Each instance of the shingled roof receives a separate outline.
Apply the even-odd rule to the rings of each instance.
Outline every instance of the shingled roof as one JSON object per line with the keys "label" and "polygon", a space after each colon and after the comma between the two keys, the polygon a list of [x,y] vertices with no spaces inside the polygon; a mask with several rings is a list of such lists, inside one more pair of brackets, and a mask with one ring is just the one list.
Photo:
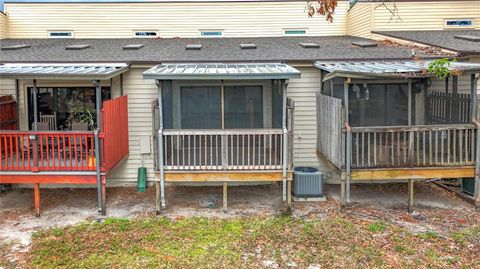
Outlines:
{"label": "shingled roof", "polygon": [[[361,47],[353,45],[352,42],[369,41],[369,39],[349,36],[326,36],[324,37],[266,37],[244,38],[208,38],[142,39],[137,38],[119,39],[5,39],[1,41],[1,47],[23,44],[30,44],[28,48],[0,51],[0,62],[4,63],[27,62],[31,63],[42,62],[54,63],[77,62],[120,62],[129,63],[206,62],[266,62],[291,61],[346,60],[411,59],[411,50],[407,48],[391,47],[381,44],[375,47]],[[74,44],[90,44],[88,48],[77,50],[66,50],[66,46]],[[202,44],[200,49],[185,50],[187,44]],[[249,49],[242,49],[240,44],[254,43],[257,48]],[[144,44],[138,49],[122,49],[129,44]],[[320,46],[313,48],[300,46],[300,43],[315,43]]]}
{"label": "shingled roof", "polygon": [[418,43],[441,48],[456,52],[463,56],[480,54],[480,42],[470,41],[463,39],[457,37],[460,36],[476,36],[480,37],[480,30],[439,30],[435,31],[373,31],[372,33]]}

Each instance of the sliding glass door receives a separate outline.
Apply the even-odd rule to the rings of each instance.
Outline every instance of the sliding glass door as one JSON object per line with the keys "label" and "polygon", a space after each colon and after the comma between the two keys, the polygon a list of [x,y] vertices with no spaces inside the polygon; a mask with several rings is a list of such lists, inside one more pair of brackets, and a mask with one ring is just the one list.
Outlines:
{"label": "sliding glass door", "polygon": [[[38,117],[41,123],[43,117],[50,117],[51,125],[49,129],[63,130],[70,129],[72,124],[78,122],[84,122],[88,123],[88,117],[92,118],[91,120],[95,121],[96,112],[95,95],[95,87],[39,87],[37,90],[37,101]],[[33,108],[33,90],[30,86],[27,90],[28,92],[28,109],[29,113],[28,118],[30,128],[31,127],[34,119]],[[102,87],[102,100],[109,100],[111,97],[110,87]]]}

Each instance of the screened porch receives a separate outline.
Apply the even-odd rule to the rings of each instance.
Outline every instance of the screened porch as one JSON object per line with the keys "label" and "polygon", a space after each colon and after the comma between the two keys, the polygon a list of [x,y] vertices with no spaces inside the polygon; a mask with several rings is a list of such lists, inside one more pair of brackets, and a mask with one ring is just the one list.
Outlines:
{"label": "screened porch", "polygon": [[155,139],[155,156],[161,192],[165,181],[178,182],[197,182],[208,181],[223,182],[226,189],[226,182],[251,181],[278,181],[284,184],[283,198],[287,199],[287,185],[290,180],[292,124],[293,102],[287,99],[286,92],[289,78],[298,78],[301,73],[286,64],[166,64],[154,67],[143,74],[145,79],[155,79],[159,90],[159,99],[152,104],[152,114],[154,125],[153,132]]}
{"label": "screened porch", "polygon": [[[468,91],[458,92],[458,77],[448,78],[442,83],[424,72],[428,62],[415,61],[399,62],[322,63],[317,61],[316,66],[322,73],[322,87],[317,97],[318,117],[318,132],[317,149],[320,155],[335,167],[342,175],[342,183],[346,183],[344,202],[349,199],[349,180],[407,180],[413,184],[413,179],[450,178],[478,178],[479,174],[480,144],[478,116],[478,72],[480,68],[479,64],[457,63],[452,64],[451,69],[460,72],[463,80],[468,80],[469,84]],[[327,117],[321,115],[332,115]]]}

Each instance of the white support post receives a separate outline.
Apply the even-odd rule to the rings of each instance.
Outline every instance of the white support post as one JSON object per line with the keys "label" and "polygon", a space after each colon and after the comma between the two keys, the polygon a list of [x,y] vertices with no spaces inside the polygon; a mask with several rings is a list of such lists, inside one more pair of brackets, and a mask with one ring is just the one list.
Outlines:
{"label": "white support post", "polygon": [[476,77],[476,74],[472,74],[471,77],[471,117],[472,121],[476,124],[477,128],[476,147],[476,162],[474,176],[474,195],[475,207],[477,211],[480,211],[480,121],[480,117],[478,114],[480,113],[477,109],[478,104],[477,89],[478,81],[479,77]]}
{"label": "white support post", "polygon": [[[346,136],[346,152],[345,161],[346,159],[345,167],[346,171],[345,182],[346,180],[345,193],[346,197],[344,197],[343,201],[345,207],[346,203],[350,203],[350,195],[351,173],[351,162],[350,164],[351,158],[351,135],[352,134],[347,131]],[[345,115],[344,114],[346,126],[348,123],[349,125],[349,85],[351,81],[351,79],[349,78],[345,78],[344,83],[344,99]]]}
{"label": "white support post", "polygon": [[102,192],[101,168],[101,145],[99,135],[101,129],[102,123],[102,119],[101,104],[102,100],[101,89],[101,85],[100,80],[93,80],[93,84],[95,87],[96,112],[96,126],[94,139],[95,147],[96,174],[97,184],[98,213],[100,212],[104,215],[106,215],[104,202],[102,198],[103,197]]}
{"label": "white support post", "polygon": [[160,80],[156,80],[156,84],[158,89],[158,98],[159,120],[158,143],[158,161],[160,176],[160,190],[161,208],[159,202],[155,203],[158,205],[156,209],[156,213],[159,214],[161,209],[166,207],[165,196],[165,184],[164,171],[163,148],[163,127],[164,129],[163,120],[163,112],[162,89],[162,83]]}
{"label": "white support post", "polygon": [[472,121],[474,120],[478,120],[478,113],[477,108],[478,102],[477,93],[478,77],[476,77],[476,74],[471,74],[471,117]]}
{"label": "white support post", "polygon": [[282,152],[283,150],[282,159],[282,199],[284,202],[287,201],[287,145],[288,141],[287,118],[287,92],[288,80],[282,80],[281,85],[283,90],[282,101],[282,123],[283,137],[283,141]]}
{"label": "white support post", "polygon": [[34,117],[33,128],[34,132],[33,143],[33,161],[34,163],[32,171],[34,172],[38,172],[38,166],[39,162],[38,158],[39,154],[38,139],[37,140],[38,122],[38,106],[37,93],[38,95],[37,86],[37,82],[34,78],[33,83],[33,111]]}

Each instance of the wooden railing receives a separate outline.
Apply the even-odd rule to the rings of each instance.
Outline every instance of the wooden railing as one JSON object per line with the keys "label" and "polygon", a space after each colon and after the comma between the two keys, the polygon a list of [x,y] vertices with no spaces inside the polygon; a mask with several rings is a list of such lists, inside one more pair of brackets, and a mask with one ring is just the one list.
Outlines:
{"label": "wooden railing", "polygon": [[342,149],[342,125],[344,124],[342,103],[341,99],[336,98],[324,95],[319,93],[317,96],[317,152],[321,153],[326,158],[337,167],[342,167],[343,158]]}
{"label": "wooden railing", "polygon": [[456,125],[438,125],[387,127],[352,127],[351,160],[351,168],[413,167],[462,166],[474,166],[476,163],[476,143],[478,134],[478,130],[476,126],[472,124],[460,124]]}
{"label": "wooden railing", "polygon": [[95,171],[95,163],[94,133],[87,131],[83,132],[63,131],[49,131],[45,132],[41,131],[36,132],[32,131],[2,131],[0,134],[0,171],[30,171],[34,172],[41,171]]}
{"label": "wooden railing", "polygon": [[107,171],[114,167],[118,163],[128,155],[129,151],[128,126],[128,96],[121,96],[114,99],[103,102],[103,123],[101,135],[103,156],[102,161],[102,168]]}
{"label": "wooden railing", "polygon": [[472,122],[471,113],[471,109],[472,99],[471,94],[459,93],[448,93],[435,91],[431,91],[426,93],[425,102],[425,108],[426,120],[428,124],[460,124]]}
{"label": "wooden railing", "polygon": [[0,96],[0,130],[16,130],[17,128],[17,104],[15,100],[13,100],[13,96],[9,95],[7,96]]}
{"label": "wooden railing", "polygon": [[224,130],[163,130],[164,169],[169,170],[278,170],[282,169],[282,158],[283,134],[281,129],[246,129]]}

